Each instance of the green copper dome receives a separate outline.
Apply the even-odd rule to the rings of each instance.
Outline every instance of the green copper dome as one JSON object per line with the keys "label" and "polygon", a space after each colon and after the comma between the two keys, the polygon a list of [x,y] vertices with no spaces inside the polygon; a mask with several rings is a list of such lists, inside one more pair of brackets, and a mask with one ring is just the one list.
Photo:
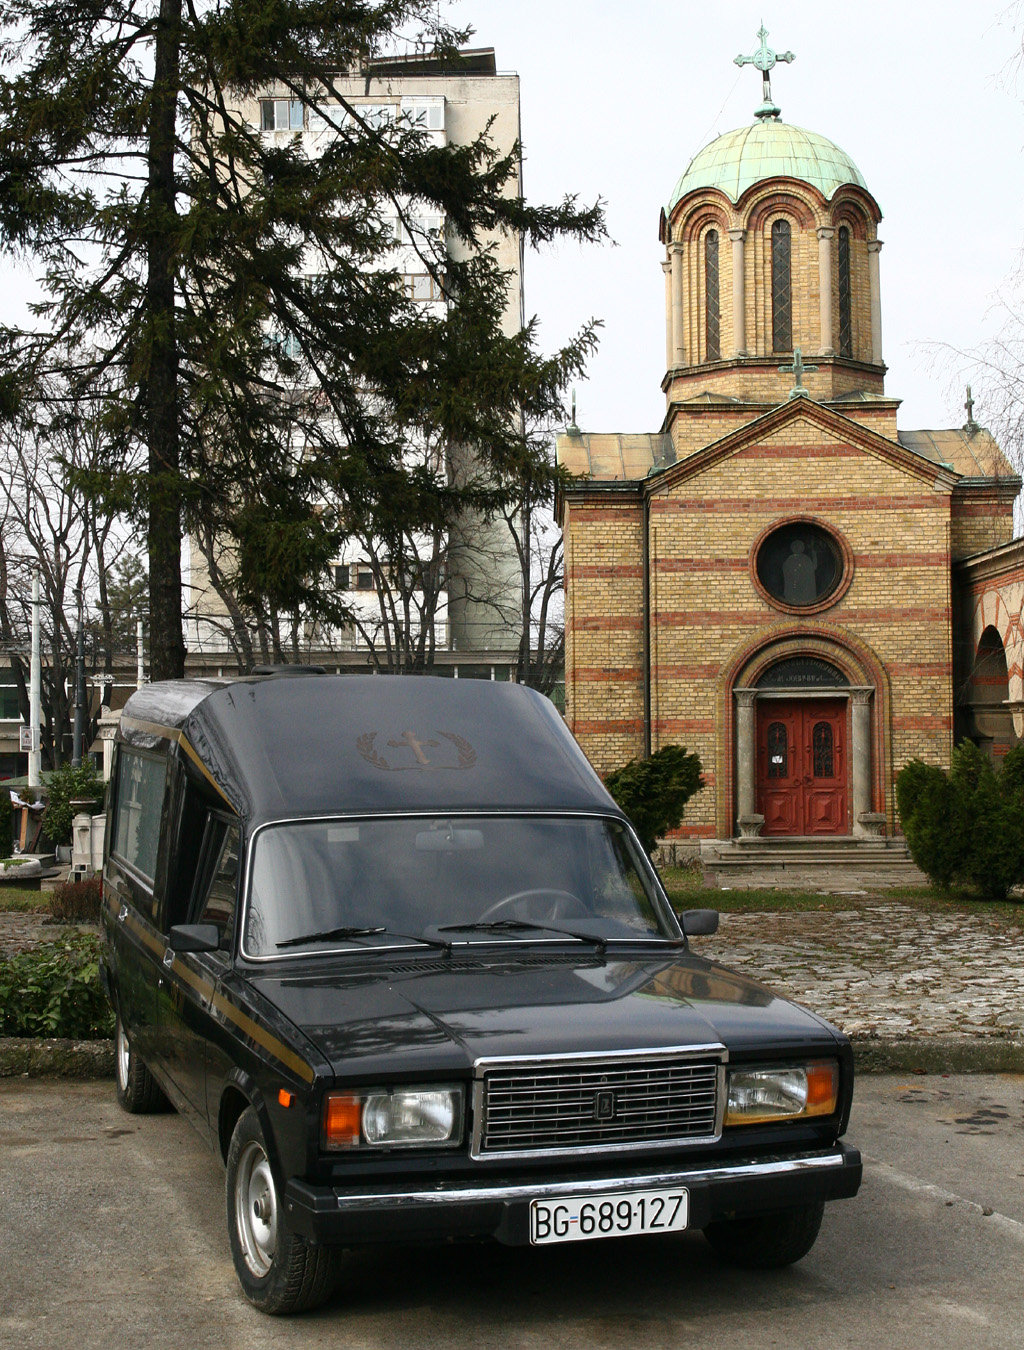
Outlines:
{"label": "green copper dome", "polygon": [[696,154],[675,187],[668,208],[669,214],[682,197],[697,189],[718,188],[735,204],[753,184],[776,177],[789,177],[814,186],[828,201],[842,185],[853,184],[867,190],[863,177],[847,154],[822,135],[772,118],[765,118],[756,123],[722,135]]}

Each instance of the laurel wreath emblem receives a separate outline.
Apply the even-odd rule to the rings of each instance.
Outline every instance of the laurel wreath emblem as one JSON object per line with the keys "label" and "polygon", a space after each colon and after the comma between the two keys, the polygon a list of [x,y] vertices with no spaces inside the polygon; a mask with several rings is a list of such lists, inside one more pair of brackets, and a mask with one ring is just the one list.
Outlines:
{"label": "laurel wreath emblem", "polygon": [[365,733],[357,738],[356,743],[357,749],[361,757],[374,767],[383,771],[400,772],[417,770],[422,771],[430,771],[446,769],[459,770],[470,769],[477,761],[477,753],[471,744],[463,737],[453,732],[441,731],[438,734],[453,745],[457,754],[457,762],[445,764],[439,763],[394,765],[376,751],[375,742],[378,732]]}

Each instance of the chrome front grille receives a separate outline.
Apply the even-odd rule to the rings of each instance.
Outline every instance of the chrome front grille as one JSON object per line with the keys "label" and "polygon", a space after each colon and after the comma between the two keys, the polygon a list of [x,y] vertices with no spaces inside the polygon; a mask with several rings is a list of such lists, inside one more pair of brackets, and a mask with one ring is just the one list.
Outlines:
{"label": "chrome front grille", "polygon": [[662,1056],[609,1057],[512,1064],[485,1061],[478,1066],[475,1100],[474,1152],[479,1156],[542,1154],[663,1145],[712,1139],[720,1133],[719,1103],[723,1076],[721,1055],[710,1056],[708,1046],[698,1058],[691,1052]]}

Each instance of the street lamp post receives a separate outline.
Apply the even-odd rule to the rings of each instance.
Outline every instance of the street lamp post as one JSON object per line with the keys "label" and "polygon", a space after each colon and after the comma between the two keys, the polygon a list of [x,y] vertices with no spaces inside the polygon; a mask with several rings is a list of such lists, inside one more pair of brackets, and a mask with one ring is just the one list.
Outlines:
{"label": "street lamp post", "polygon": [[80,587],[76,592],[78,603],[77,651],[76,659],[75,702],[72,767],[81,767],[86,724],[85,651],[84,622],[84,593]]}

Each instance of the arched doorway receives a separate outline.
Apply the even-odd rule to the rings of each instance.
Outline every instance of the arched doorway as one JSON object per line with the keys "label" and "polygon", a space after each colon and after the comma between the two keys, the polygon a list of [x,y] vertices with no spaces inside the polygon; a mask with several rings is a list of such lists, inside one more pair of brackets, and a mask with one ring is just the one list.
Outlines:
{"label": "arched doorway", "polygon": [[819,657],[787,657],[768,668],[755,683],[759,694],[756,709],[756,812],[764,817],[762,836],[849,834],[848,731],[848,698],[834,696],[834,690],[849,687],[849,680],[837,666]]}
{"label": "arched doorway", "polygon": [[873,714],[878,685],[863,662],[830,641],[789,639],[748,656],[738,671],[731,693],[735,722],[735,825],[739,836],[777,837],[874,835],[881,832],[885,817],[873,811],[876,753],[872,743],[877,726]]}

